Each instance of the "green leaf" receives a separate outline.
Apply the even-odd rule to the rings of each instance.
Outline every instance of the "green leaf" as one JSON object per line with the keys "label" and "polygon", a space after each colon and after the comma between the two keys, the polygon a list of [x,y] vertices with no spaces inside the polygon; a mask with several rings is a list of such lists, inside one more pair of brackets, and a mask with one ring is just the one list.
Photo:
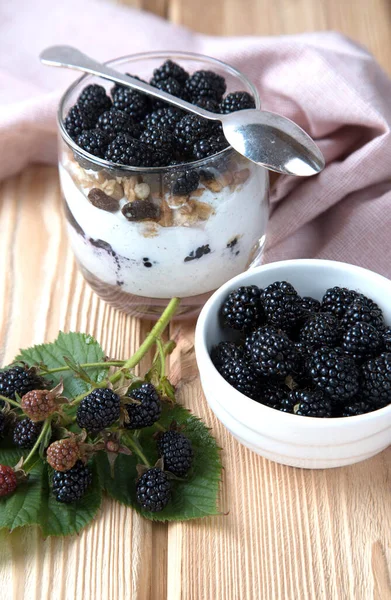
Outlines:
{"label": "green leaf", "polygon": [[[110,474],[110,467],[106,456],[102,451],[96,457],[101,484],[110,496],[122,503],[131,506],[148,519],[159,521],[179,521],[219,514],[218,499],[222,468],[219,449],[214,438],[204,424],[186,409],[179,405],[169,407],[165,405],[159,423],[167,429],[173,420],[184,426],[183,432],[191,441],[194,452],[193,467],[187,478],[181,481],[177,480],[172,480],[172,499],[167,507],[159,513],[150,513],[141,509],[136,501],[135,484],[137,477],[136,465],[141,462],[134,454],[130,456],[120,454],[115,462],[114,480]],[[152,436],[156,430],[155,426],[141,430],[138,441],[152,466],[158,458],[155,441]]]}
{"label": "green leaf", "polygon": [[[92,464],[93,476],[93,481],[84,497],[77,503],[68,505],[57,502],[52,494],[49,483],[48,465],[37,457],[37,461],[29,474],[28,480],[20,484],[12,495],[0,499],[0,528],[5,528],[11,531],[18,527],[35,525],[40,527],[45,536],[74,534],[78,532],[94,518],[100,506],[102,498],[101,488],[95,466]],[[19,450],[0,448],[0,463],[14,466],[22,456],[28,454]]]}
{"label": "green leaf", "polygon": [[[40,363],[45,364],[48,369],[53,369],[66,366],[64,356],[69,358],[75,363],[88,363],[103,362],[105,355],[103,350],[95,339],[91,336],[86,334],[73,332],[69,333],[60,332],[58,337],[54,342],[45,344],[36,345],[30,348],[22,350],[15,360],[21,360],[25,362],[30,366]],[[64,384],[64,395],[68,397],[73,397],[83,393],[90,388],[90,384],[82,379],[75,377],[73,370],[65,370],[60,372],[49,374],[45,377],[53,381],[54,386],[62,379]],[[107,373],[107,368],[88,368],[88,375],[93,381],[97,382],[102,381]]]}

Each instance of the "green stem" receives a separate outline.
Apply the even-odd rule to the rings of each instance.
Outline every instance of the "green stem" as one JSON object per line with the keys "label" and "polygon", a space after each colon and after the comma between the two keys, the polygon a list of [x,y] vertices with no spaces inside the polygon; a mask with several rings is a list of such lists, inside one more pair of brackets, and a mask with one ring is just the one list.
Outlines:
{"label": "green stem", "polygon": [[165,432],[166,430],[162,425],[157,422],[156,421],[154,425],[156,429],[160,431]]}
{"label": "green stem", "polygon": [[126,446],[127,446],[134,451],[134,452],[142,461],[147,467],[151,467],[151,466],[142,449],[137,439],[135,439],[133,435],[127,433],[122,436],[122,440],[123,440]]}
{"label": "green stem", "polygon": [[14,400],[8,398],[2,395],[0,395],[0,400],[7,402],[11,405],[16,407],[22,410],[22,409],[19,403]]}
{"label": "green stem", "polygon": [[162,380],[165,376],[165,366],[166,358],[165,356],[163,344],[160,338],[159,338],[157,339],[156,340],[156,344],[158,349],[160,360],[160,377]]}
{"label": "green stem", "polygon": [[[103,368],[109,368],[112,366],[123,366],[126,361],[104,361],[106,362],[85,363],[80,365],[81,368],[92,368],[96,367]],[[70,370],[69,366],[64,365],[64,366],[52,369],[42,371],[42,374],[46,375],[47,374],[51,374],[60,372]]]}
{"label": "green stem", "polygon": [[27,474],[34,464],[32,460],[36,451],[39,447],[42,440],[50,426],[51,422],[50,418],[45,421],[40,433],[33,447],[25,460],[23,464],[23,469]]}
{"label": "green stem", "polygon": [[[125,362],[122,368],[125,369],[133,369],[141,360],[160,336],[163,332],[178,308],[180,302],[180,298],[172,298],[163,313],[134,355]],[[116,382],[121,376],[121,370],[116,371],[109,379],[112,383]]]}

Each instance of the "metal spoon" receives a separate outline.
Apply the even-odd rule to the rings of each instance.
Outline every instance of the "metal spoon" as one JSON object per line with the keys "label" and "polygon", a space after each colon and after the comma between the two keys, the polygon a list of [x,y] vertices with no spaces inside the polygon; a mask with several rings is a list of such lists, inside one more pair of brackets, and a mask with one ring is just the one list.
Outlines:
{"label": "metal spoon", "polygon": [[215,114],[169,94],[141,81],[117,71],[109,66],[98,62],[71,46],[53,46],[44,50],[40,55],[40,60],[47,65],[71,68],[96,75],[163,100],[181,109],[198,115],[203,118],[222,122],[224,135],[231,146],[238,152],[250,160],[270,170],[286,174],[300,176],[309,176],[319,173],[325,166],[324,157],[315,143],[307,133],[291,120],[275,113],[253,109],[238,111],[227,114]]}

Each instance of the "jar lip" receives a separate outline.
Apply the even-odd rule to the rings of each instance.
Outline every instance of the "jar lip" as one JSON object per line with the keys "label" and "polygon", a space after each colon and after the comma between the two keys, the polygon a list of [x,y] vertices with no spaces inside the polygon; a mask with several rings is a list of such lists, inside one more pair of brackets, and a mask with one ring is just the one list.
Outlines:
{"label": "jar lip", "polygon": [[[206,158],[194,161],[160,167],[139,167],[110,162],[102,158],[97,157],[87,152],[76,144],[65,129],[64,121],[62,116],[65,102],[74,91],[83,81],[96,76],[86,73],[76,80],[69,86],[61,97],[57,114],[57,121],[60,133],[65,142],[75,151],[86,159],[86,160],[103,169],[114,169],[126,172],[139,173],[163,173],[169,171],[173,171],[207,166],[217,158],[222,158],[235,151],[231,145],[217,153]],[[106,61],[103,63],[111,66],[144,59],[151,59],[158,58],[167,59],[174,58],[178,59],[197,60],[217,65],[243,81],[250,89],[255,101],[256,109],[261,107],[258,91],[254,85],[242,72],[228,64],[218,59],[197,53],[176,51],[157,51],[155,52],[146,52],[127,55]]]}

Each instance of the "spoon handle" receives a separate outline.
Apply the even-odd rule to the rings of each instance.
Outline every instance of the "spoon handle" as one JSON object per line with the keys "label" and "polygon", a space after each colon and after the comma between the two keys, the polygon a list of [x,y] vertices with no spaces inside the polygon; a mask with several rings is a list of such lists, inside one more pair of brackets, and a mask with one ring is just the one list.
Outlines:
{"label": "spoon handle", "polygon": [[42,63],[50,66],[65,67],[93,74],[123,85],[165,101],[173,105],[186,111],[194,113],[204,118],[217,121],[221,120],[221,116],[203,109],[137,79],[125,74],[123,74],[108,66],[95,60],[73,47],[64,45],[47,47],[40,55],[40,59]]}

